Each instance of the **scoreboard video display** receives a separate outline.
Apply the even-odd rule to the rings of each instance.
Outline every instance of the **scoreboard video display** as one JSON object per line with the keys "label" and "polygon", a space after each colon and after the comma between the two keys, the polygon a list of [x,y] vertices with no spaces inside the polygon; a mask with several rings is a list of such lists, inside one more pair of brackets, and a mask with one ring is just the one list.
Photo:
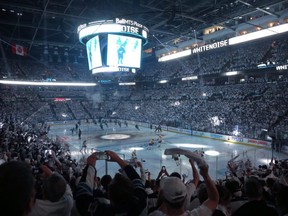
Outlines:
{"label": "scoreboard video display", "polygon": [[142,40],[138,38],[125,36],[120,35],[108,34],[107,53],[107,65],[112,66],[118,65],[118,66],[134,68],[140,68],[141,60],[142,44]]}
{"label": "scoreboard video display", "polygon": [[92,38],[86,43],[87,56],[88,60],[89,70],[91,70],[94,68],[101,67],[102,65],[102,60],[101,53],[100,49],[99,36],[96,36]]}
{"label": "scoreboard video display", "polygon": [[134,72],[141,67],[141,59],[142,47],[146,44],[149,30],[144,26],[136,22],[137,21],[116,18],[115,20],[96,21],[81,25],[78,28],[78,33],[80,42],[86,45],[87,56],[89,68],[93,74],[109,72],[118,72],[123,71],[136,73]]}

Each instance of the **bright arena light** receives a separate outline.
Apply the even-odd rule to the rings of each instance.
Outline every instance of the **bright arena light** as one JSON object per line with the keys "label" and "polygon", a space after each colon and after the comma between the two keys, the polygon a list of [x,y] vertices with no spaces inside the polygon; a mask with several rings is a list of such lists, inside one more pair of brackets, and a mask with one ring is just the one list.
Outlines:
{"label": "bright arena light", "polygon": [[238,74],[238,71],[232,71],[224,73],[227,75],[225,76],[233,76]]}
{"label": "bright arena light", "polygon": [[118,140],[127,139],[131,137],[130,135],[124,134],[106,134],[108,135],[104,135],[100,137],[101,139],[114,140]]}
{"label": "bright arena light", "polygon": [[264,165],[265,164],[269,164],[271,162],[271,158],[262,158],[257,160],[261,163],[260,164]]}
{"label": "bright arena light", "polygon": [[140,150],[144,150],[144,148],[142,147],[132,147],[128,149],[131,151],[135,151],[133,150],[139,151]]}
{"label": "bright arena light", "polygon": [[166,160],[167,159],[167,155],[162,154],[162,160]]}
{"label": "bright arena light", "polygon": [[191,49],[183,51],[182,51],[172,54],[164,56],[159,58],[158,61],[159,62],[169,61],[170,60],[179,58],[191,55],[192,53]]}
{"label": "bright arena light", "polygon": [[53,82],[38,82],[22,81],[4,80],[0,80],[0,84],[20,85],[24,85],[41,86],[95,86],[98,84],[94,83],[75,83]]}
{"label": "bright arena light", "polygon": [[229,39],[229,45],[239,44],[240,43],[249,41],[266,37],[273,35],[279,34],[288,31],[288,23],[272,27],[267,29],[259,30],[261,31],[254,32],[244,35],[242,35],[235,37]]}
{"label": "bright arena light", "polygon": [[182,81],[191,80],[195,80],[199,78],[196,76],[192,76],[190,77],[185,77],[181,78]]}
{"label": "bright arena light", "polygon": [[168,80],[160,80],[159,82],[160,84],[164,84],[168,82]]}
{"label": "bright arena light", "polygon": [[196,149],[203,148],[208,148],[210,147],[206,145],[196,144],[182,143],[178,143],[174,144],[171,145],[173,145],[179,148],[179,147],[192,148],[198,148]]}
{"label": "bright arena light", "polygon": [[205,154],[211,156],[219,156],[220,154],[220,152],[213,150],[209,150],[205,151]]}
{"label": "bright arena light", "polygon": [[124,83],[119,83],[120,86],[129,86],[136,85],[136,83],[134,82],[122,82]]}

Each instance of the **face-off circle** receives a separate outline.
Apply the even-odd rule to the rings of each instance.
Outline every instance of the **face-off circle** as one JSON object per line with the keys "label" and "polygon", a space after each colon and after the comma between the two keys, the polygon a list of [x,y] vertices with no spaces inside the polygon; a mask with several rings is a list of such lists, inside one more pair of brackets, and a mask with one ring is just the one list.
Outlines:
{"label": "face-off circle", "polygon": [[108,135],[104,135],[100,137],[101,139],[112,140],[120,140],[127,139],[131,137],[131,135],[125,134],[106,134]]}

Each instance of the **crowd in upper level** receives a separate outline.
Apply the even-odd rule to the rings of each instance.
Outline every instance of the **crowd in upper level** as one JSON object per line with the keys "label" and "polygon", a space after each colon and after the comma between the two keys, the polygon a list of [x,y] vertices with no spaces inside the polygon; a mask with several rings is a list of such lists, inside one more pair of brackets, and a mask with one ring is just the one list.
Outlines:
{"label": "crowd in upper level", "polygon": [[[235,71],[239,71],[257,69],[258,65],[265,64],[266,67],[270,67],[287,64],[288,43],[287,34],[259,40],[237,45],[233,45],[199,53],[195,53],[187,57],[167,62],[160,63],[153,59],[143,59],[142,64],[137,76],[137,80],[144,81],[155,81],[163,79],[171,79],[194,75],[203,75],[220,74],[224,72]],[[88,69],[88,63],[82,60],[78,63],[61,63],[47,62],[31,60],[23,60],[19,61],[9,60],[3,58],[0,62],[0,76],[9,79],[23,80],[52,81],[94,81],[95,78]],[[121,73],[121,78],[114,73],[114,78],[110,77],[112,81],[118,80],[125,81],[126,78],[132,80],[134,75]]]}

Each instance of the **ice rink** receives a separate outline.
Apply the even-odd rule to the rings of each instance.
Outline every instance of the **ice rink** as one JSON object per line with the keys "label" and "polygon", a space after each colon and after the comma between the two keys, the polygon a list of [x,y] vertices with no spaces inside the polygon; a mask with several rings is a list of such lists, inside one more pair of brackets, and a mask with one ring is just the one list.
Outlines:
{"label": "ice rink", "polygon": [[[182,155],[179,159],[181,165],[177,165],[175,160],[169,155],[164,155],[165,148],[174,148],[176,147],[192,151],[205,151],[204,158],[209,166],[209,173],[213,179],[224,179],[227,169],[227,162],[232,158],[238,155],[237,161],[249,159],[254,166],[267,164],[270,162],[272,155],[271,149],[261,148],[253,146],[244,145],[226,142],[221,141],[165,131],[157,132],[148,128],[141,127],[137,130],[134,125],[120,126],[113,123],[108,123],[108,127],[104,125],[103,131],[98,124],[90,123],[83,123],[78,127],[82,130],[81,140],[76,133],[72,134],[71,129],[76,126],[72,124],[52,125],[49,132],[49,137],[54,139],[58,136],[69,144],[72,157],[78,160],[89,155],[93,151],[99,151],[110,150],[114,151],[127,160],[131,159],[132,151],[136,149],[137,159],[143,163],[144,169],[151,173],[151,178],[156,178],[162,166],[165,166],[169,174],[175,171],[188,176],[188,178],[192,178],[192,171],[187,157]],[[115,163],[103,160],[99,160],[96,165],[98,177],[102,176],[107,172],[113,177],[120,167]],[[286,159],[287,155],[275,152],[273,152],[274,158],[279,159]],[[87,140],[87,152],[80,152],[81,147],[84,140]],[[159,148],[157,138],[160,133],[163,137],[163,142]],[[147,149],[149,141],[153,138],[155,139],[155,143],[152,147]]]}

